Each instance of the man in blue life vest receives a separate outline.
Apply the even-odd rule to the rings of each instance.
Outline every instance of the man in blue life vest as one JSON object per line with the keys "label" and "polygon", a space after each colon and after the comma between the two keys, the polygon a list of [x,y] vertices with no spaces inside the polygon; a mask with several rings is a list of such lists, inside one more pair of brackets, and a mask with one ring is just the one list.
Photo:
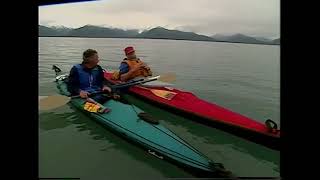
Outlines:
{"label": "man in blue life vest", "polygon": [[[89,49],[83,52],[83,60],[81,64],[74,65],[71,70],[69,75],[68,86],[68,91],[73,95],[80,95],[81,98],[87,99],[90,94],[91,93],[99,91],[105,91],[111,93],[111,89],[108,86],[104,85],[104,73],[102,67],[98,65],[99,61],[99,57],[97,51],[92,49]],[[91,98],[102,104],[110,98],[100,94],[95,96]]]}

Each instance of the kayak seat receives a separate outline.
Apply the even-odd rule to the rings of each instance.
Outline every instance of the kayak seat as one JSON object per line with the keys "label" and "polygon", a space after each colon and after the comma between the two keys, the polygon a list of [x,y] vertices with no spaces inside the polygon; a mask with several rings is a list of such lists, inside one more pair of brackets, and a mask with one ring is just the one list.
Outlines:
{"label": "kayak seat", "polygon": [[149,114],[144,112],[142,112],[138,114],[138,117],[143,120],[149,123],[154,124],[159,124],[159,120],[153,117]]}

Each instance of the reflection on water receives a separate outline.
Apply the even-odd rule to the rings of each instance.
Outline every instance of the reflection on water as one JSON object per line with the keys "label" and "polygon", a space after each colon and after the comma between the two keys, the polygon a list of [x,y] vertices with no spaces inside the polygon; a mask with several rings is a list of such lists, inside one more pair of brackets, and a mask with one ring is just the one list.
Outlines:
{"label": "reflection on water", "polygon": [[[66,105],[51,112],[41,112],[39,117],[41,133],[45,133],[52,130],[63,129],[72,126],[65,135],[73,132],[74,131],[87,135],[90,139],[90,141],[98,141],[99,145],[93,148],[93,151],[88,149],[84,141],[80,146],[89,150],[88,152],[93,153],[97,150],[101,152],[99,154],[107,156],[114,161],[119,161],[121,166],[122,161],[135,163],[146,168],[152,168],[153,172],[146,172],[144,177],[153,177],[155,173],[162,177],[192,177],[190,174],[167,162],[160,160],[149,154],[138,147],[112,133],[106,128],[91,119],[83,113],[78,111],[70,105]],[[113,173],[108,175],[119,178],[119,171],[121,168],[115,169]],[[114,168],[108,161],[107,166]],[[45,143],[40,139],[40,146]],[[126,156],[127,160],[122,159],[124,154]],[[79,158],[83,158],[83,154],[79,154]],[[68,149],[65,147],[61,147],[61,149]],[[80,138],[78,141],[82,141]],[[74,143],[73,141],[68,143]],[[48,150],[49,153],[52,150]],[[61,160],[62,162],[66,160]],[[131,167],[132,170],[135,169]]]}

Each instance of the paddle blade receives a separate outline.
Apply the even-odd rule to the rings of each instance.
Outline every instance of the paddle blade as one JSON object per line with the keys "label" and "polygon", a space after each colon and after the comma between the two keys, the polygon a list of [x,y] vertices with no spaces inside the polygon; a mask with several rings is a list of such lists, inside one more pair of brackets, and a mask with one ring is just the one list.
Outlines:
{"label": "paddle blade", "polygon": [[43,97],[39,97],[39,110],[49,110],[57,108],[64,105],[69,102],[70,98],[70,97],[59,95],[52,95],[54,96]]}
{"label": "paddle blade", "polygon": [[39,101],[42,99],[49,97],[47,96],[39,96]]}
{"label": "paddle blade", "polygon": [[161,77],[157,79],[160,81],[167,82],[174,82],[176,79],[176,75],[173,73],[166,73],[168,74],[164,74],[160,76]]}

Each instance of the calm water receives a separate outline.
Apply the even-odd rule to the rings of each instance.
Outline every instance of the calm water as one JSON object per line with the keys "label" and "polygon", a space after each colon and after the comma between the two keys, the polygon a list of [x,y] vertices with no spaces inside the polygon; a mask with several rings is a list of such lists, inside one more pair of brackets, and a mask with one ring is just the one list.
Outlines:
{"label": "calm water", "polygon": [[[72,38],[39,38],[39,89],[40,95],[50,95],[58,93],[54,81],[54,74],[51,68],[53,64],[59,65],[63,71],[69,71],[73,64],[81,62],[82,52],[89,48],[96,49],[99,53],[102,67],[109,69],[116,69],[123,58],[123,48],[130,45],[135,46],[137,55],[147,63],[157,74],[173,72],[177,75],[176,87],[193,92],[199,97],[218,104],[255,119],[263,121],[270,118],[279,123],[280,117],[280,46],[255,45],[224,43],[162,40]],[[48,112],[40,112],[39,125],[39,177],[79,177],[83,179],[135,179],[177,177],[192,177],[192,176],[173,165],[150,156],[143,150],[121,139],[73,108],[69,104]],[[204,126],[149,105],[131,96],[130,101],[150,113],[163,119],[169,119],[163,121],[164,125],[172,130],[213,160],[224,164],[226,168],[232,171],[239,176],[279,176],[280,153],[237,137],[216,129]]]}

